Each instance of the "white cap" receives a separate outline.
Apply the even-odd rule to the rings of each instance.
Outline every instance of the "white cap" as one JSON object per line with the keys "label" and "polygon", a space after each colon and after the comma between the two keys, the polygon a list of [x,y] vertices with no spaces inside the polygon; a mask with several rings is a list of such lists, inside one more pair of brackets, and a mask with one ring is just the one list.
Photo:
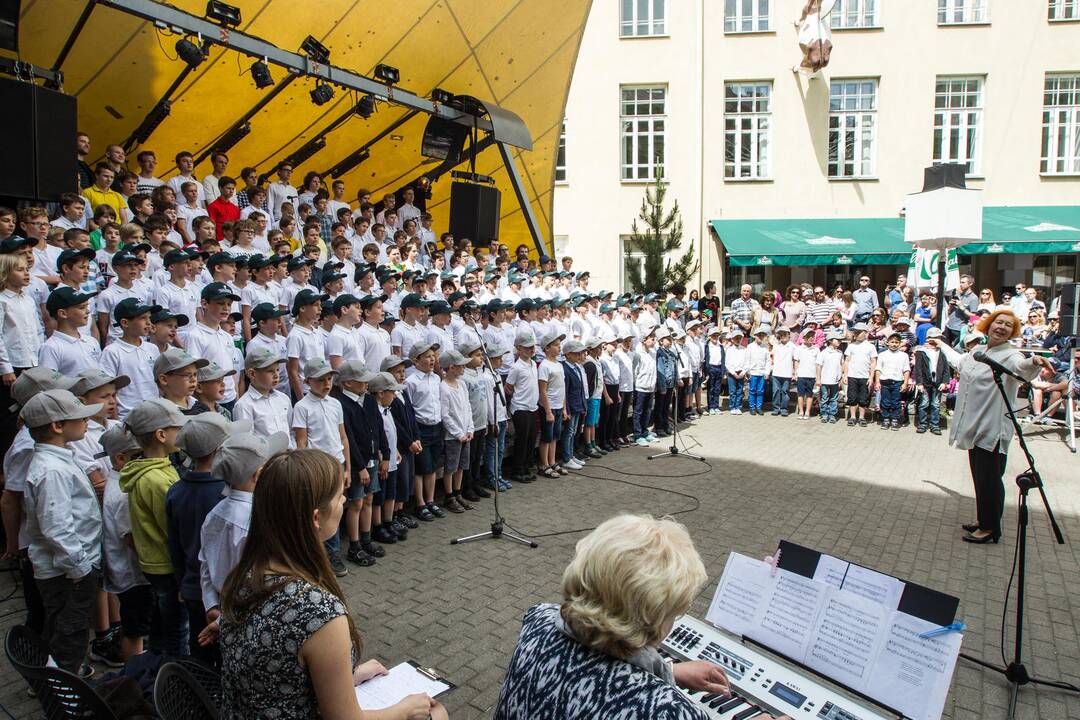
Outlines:
{"label": "white cap", "polygon": [[181,427],[189,421],[191,417],[183,415],[176,404],[162,398],[153,398],[145,401],[130,412],[125,420],[125,424],[132,433],[138,436],[164,428],[175,427]]}

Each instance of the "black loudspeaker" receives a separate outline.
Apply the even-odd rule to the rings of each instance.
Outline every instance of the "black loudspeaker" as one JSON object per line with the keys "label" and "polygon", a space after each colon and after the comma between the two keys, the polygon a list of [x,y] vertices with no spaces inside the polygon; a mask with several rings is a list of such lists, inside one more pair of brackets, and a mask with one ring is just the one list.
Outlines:
{"label": "black loudspeaker", "polygon": [[936,189],[947,188],[967,189],[965,179],[967,170],[966,165],[959,163],[945,163],[934,165],[924,169],[924,181],[923,192],[928,192]]}
{"label": "black loudspeaker", "polygon": [[487,246],[491,241],[498,240],[501,194],[496,187],[460,182],[454,182],[451,187],[450,224],[449,229],[456,239],[466,238],[472,240],[474,246]]}
{"label": "black loudspeaker", "polygon": [[0,49],[18,52],[18,26],[20,14],[20,0],[0,0]]}
{"label": "black loudspeaker", "polygon": [[1080,302],[1077,301],[1080,294],[1080,284],[1075,282],[1061,285],[1061,299],[1059,307],[1059,334],[1073,336],[1080,334]]}
{"label": "black loudspeaker", "polygon": [[467,127],[458,123],[442,118],[433,114],[426,125],[422,140],[421,151],[421,156],[443,160],[452,160],[456,164],[460,159],[466,137],[469,131]]}
{"label": "black loudspeaker", "polygon": [[0,196],[32,200],[56,200],[62,192],[78,192],[77,165],[75,151],[77,104],[73,97],[29,83],[10,79],[0,79],[0,107],[19,108],[18,112],[6,113],[0,135],[0,155],[5,161],[5,171],[0,174]]}

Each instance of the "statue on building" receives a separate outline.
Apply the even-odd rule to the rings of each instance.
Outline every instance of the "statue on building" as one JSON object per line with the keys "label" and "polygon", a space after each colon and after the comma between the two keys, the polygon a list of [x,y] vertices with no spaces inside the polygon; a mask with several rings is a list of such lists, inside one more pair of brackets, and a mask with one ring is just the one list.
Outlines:
{"label": "statue on building", "polygon": [[832,47],[829,19],[835,0],[807,0],[803,9],[799,21],[795,23],[799,30],[799,43],[803,56],[801,64],[793,68],[793,72],[800,72],[810,77],[828,65]]}

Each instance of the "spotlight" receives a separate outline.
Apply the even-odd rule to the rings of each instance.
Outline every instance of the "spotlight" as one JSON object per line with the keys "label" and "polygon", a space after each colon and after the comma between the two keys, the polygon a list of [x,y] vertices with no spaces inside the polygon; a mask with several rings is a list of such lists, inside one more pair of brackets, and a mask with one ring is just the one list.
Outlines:
{"label": "spotlight", "polygon": [[333,98],[334,92],[332,86],[325,84],[317,84],[315,88],[310,91],[311,100],[315,105],[320,106],[325,104]]}
{"label": "spotlight", "polygon": [[208,0],[206,8],[206,17],[227,26],[235,27],[241,25],[241,14],[239,8],[216,0]]}
{"label": "spotlight", "polygon": [[153,108],[133,134],[135,141],[140,144],[145,143],[152,133],[169,115],[171,111],[171,102],[167,99],[162,99]]}
{"label": "spotlight", "polygon": [[375,98],[371,95],[364,95],[358,102],[354,110],[357,115],[366,120],[374,113],[376,107]]}
{"label": "spotlight", "polygon": [[206,56],[201,48],[189,40],[183,38],[176,42],[175,49],[178,55],[189,67],[193,69],[200,65],[206,58]]}
{"label": "spotlight", "polygon": [[214,152],[227,152],[251,132],[251,126],[250,122],[246,122],[241,125],[235,127],[225,134],[214,147]]}
{"label": "spotlight", "polygon": [[300,49],[312,60],[320,64],[328,64],[330,53],[328,48],[309,34],[301,44]]}
{"label": "spotlight", "polygon": [[453,102],[455,95],[450,92],[440,88],[433,89],[430,95],[432,102],[442,105],[449,105]]}
{"label": "spotlight", "polygon": [[326,140],[322,137],[318,137],[307,143],[288,157],[287,162],[295,168],[321,150],[326,147]]}
{"label": "spotlight", "polygon": [[394,85],[400,81],[400,73],[398,69],[385,64],[377,64],[374,70],[374,76],[388,85]]}
{"label": "spotlight", "polygon": [[251,75],[257,89],[262,89],[273,85],[274,81],[269,68],[265,62],[261,61],[255,61],[251,67]]}

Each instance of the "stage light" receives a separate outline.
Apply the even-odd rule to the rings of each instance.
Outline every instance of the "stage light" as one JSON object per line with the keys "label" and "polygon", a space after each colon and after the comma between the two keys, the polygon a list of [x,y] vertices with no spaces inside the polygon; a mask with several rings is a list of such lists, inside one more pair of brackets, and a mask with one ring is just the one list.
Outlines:
{"label": "stage light", "polygon": [[175,49],[178,55],[189,67],[193,69],[199,66],[206,58],[206,56],[201,48],[186,38],[182,38],[176,42]]}
{"label": "stage light", "polygon": [[288,162],[295,168],[321,150],[326,147],[326,140],[322,137],[318,137],[307,143],[288,157]]}
{"label": "stage light", "polygon": [[332,99],[334,95],[334,90],[332,86],[325,84],[317,84],[315,88],[310,91],[311,100],[315,105],[320,106],[324,105]]}
{"label": "stage light", "polygon": [[223,136],[214,146],[214,152],[226,152],[232,148],[251,132],[251,122],[246,122],[232,129]]}
{"label": "stage light", "polygon": [[251,75],[257,89],[262,89],[273,85],[274,81],[268,65],[262,61],[255,61],[251,67]]}
{"label": "stage light", "polygon": [[241,13],[239,8],[216,0],[208,0],[206,8],[206,17],[227,26],[235,27],[241,25]]}
{"label": "stage light", "polygon": [[370,95],[364,95],[358,102],[354,110],[357,115],[366,120],[373,114],[376,108],[376,105],[374,97]]}
{"label": "stage light", "polygon": [[167,99],[161,99],[154,107],[146,117],[133,135],[135,141],[140,144],[145,143],[155,129],[170,115],[171,109],[171,102]]}
{"label": "stage light", "polygon": [[400,73],[398,69],[385,64],[377,64],[374,70],[374,76],[388,85],[394,85],[400,81]]}
{"label": "stage light", "polygon": [[445,105],[449,105],[453,102],[455,95],[450,92],[439,88],[433,89],[430,96],[432,101],[438,104]]}
{"label": "stage light", "polygon": [[335,178],[340,178],[365,160],[369,158],[369,150],[366,148],[360,148],[349,155],[328,171],[328,175]]}
{"label": "stage light", "polygon": [[300,49],[312,60],[320,64],[328,64],[330,53],[329,49],[314,37],[309,34],[301,44]]}

